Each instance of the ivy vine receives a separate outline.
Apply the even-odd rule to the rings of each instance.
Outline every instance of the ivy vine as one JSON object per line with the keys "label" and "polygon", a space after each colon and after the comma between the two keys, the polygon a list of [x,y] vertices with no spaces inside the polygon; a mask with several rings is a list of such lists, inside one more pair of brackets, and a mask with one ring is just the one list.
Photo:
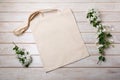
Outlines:
{"label": "ivy vine", "polygon": [[88,11],[87,16],[88,19],[90,23],[93,27],[97,28],[97,36],[98,34],[97,38],[98,40],[96,44],[98,45],[98,49],[99,53],[100,54],[98,58],[98,62],[97,63],[101,62],[105,62],[106,61],[105,54],[105,49],[109,48],[113,42],[112,39],[110,42],[110,39],[112,36],[110,32],[111,31],[109,26],[107,26],[103,25],[101,19],[100,18],[100,14],[97,10],[93,9],[92,9]]}

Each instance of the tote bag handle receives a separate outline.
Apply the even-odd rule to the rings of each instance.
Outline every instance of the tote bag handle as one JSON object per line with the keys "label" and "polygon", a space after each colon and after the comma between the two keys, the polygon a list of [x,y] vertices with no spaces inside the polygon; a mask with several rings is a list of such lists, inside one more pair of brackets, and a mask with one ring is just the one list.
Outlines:
{"label": "tote bag handle", "polygon": [[13,33],[18,36],[23,34],[29,27],[30,26],[30,22],[37,16],[40,14],[52,12],[57,11],[57,9],[43,9],[45,10],[36,11],[31,14],[30,15],[28,19],[27,25],[25,27],[21,27],[14,30]]}

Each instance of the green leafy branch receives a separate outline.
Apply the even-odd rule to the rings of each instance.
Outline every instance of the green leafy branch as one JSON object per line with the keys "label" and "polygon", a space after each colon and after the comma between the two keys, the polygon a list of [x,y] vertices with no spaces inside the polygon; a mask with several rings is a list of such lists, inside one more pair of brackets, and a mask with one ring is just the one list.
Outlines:
{"label": "green leafy branch", "polygon": [[32,62],[32,58],[27,50],[26,52],[25,49],[23,49],[19,48],[13,41],[13,43],[15,46],[13,49],[16,53],[18,60],[19,58],[20,64],[21,62],[24,67],[29,67],[29,66]]}
{"label": "green leafy branch", "polygon": [[97,42],[99,53],[100,55],[98,59],[100,59],[97,61],[99,62],[97,63],[102,62],[106,61],[105,54],[105,49],[109,48],[112,43],[112,41],[110,41],[110,39],[112,36],[110,32],[111,31],[109,26],[106,26],[101,23],[101,21],[100,16],[98,11],[94,9],[92,9],[88,11],[87,16],[87,17],[89,21],[92,26],[98,29],[97,31],[98,37],[97,36],[98,42]]}

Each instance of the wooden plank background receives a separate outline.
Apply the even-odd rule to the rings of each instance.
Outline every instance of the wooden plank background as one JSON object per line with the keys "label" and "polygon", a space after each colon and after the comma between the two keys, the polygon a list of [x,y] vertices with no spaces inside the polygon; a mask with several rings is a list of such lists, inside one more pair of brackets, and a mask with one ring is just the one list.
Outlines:
{"label": "wooden plank background", "polygon": [[[120,0],[0,0],[0,80],[120,80],[120,28]],[[66,8],[70,8],[73,10],[77,23],[82,35],[84,41],[91,56],[85,59],[73,63],[69,65],[67,65],[49,73],[45,73],[43,69],[43,65],[40,58],[39,53],[36,46],[35,41],[32,35],[31,30],[28,30],[23,36],[17,37],[12,33],[13,30],[18,27],[22,25],[27,19],[30,13],[36,10],[45,9],[47,8],[56,8],[61,9]],[[103,24],[108,25],[112,27],[114,27],[114,29],[112,32],[113,37],[114,41],[114,48],[111,47],[110,49],[106,50],[106,54],[107,62],[103,63],[100,65],[96,64],[97,62],[98,53],[96,45],[94,44],[96,41],[96,29],[93,28],[88,22],[86,18],[86,11],[91,8],[96,8],[100,10],[101,12],[101,17],[103,21]],[[30,66],[30,68],[22,68],[21,64],[19,62],[16,58],[14,51],[12,49],[14,45],[12,43],[13,41],[19,45],[21,47],[25,48],[30,51],[32,56],[33,56],[33,62]]]}

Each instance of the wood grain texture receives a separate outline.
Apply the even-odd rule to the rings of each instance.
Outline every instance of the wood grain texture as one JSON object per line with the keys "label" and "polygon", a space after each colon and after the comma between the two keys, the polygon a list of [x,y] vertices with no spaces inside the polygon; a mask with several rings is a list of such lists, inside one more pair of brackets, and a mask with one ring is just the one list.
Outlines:
{"label": "wood grain texture", "polygon": [[70,3],[79,2],[92,3],[90,2],[94,3],[93,2],[99,3],[102,2],[106,3],[104,2],[109,3],[117,2],[115,3],[120,2],[119,0],[28,0],[30,1],[24,0],[1,0],[0,2],[18,2],[18,3],[22,2],[26,3],[25,2],[29,3],[27,2],[33,2],[31,3],[36,2],[34,3],[43,2],[48,2],[46,3],[50,2],[48,3],[56,2],[60,2],[65,3],[66,2],[67,3],[72,2]]}
{"label": "wood grain texture", "polygon": [[[0,43],[10,43],[14,42],[19,43],[35,43],[34,37],[33,37],[32,33],[26,33],[21,36],[16,36],[12,33],[0,33]],[[84,41],[84,43],[88,44],[92,44],[96,43],[97,39],[96,36],[97,38],[97,34],[95,33],[81,33],[81,35]],[[112,33],[114,42],[116,45],[116,43],[120,43],[120,33]]]}
{"label": "wood grain texture", "polygon": [[[5,68],[10,67],[19,67],[17,68],[22,67],[21,63],[19,61],[16,57],[16,55],[11,56],[7,55],[9,56],[0,56],[0,67],[7,67]],[[32,56],[33,60],[32,65],[31,63],[30,67],[43,67],[40,57],[41,56]],[[6,60],[5,61],[5,59],[6,59]]]}
{"label": "wood grain texture", "polygon": [[[20,27],[24,26],[24,22],[0,22],[0,32],[13,32],[13,30],[19,27]],[[29,28],[26,32],[31,32]]]}
{"label": "wood grain texture", "polygon": [[[97,39],[97,34],[95,33],[81,33],[84,41],[86,43],[96,43]],[[119,36],[120,34],[118,33],[112,33],[113,37],[114,43],[120,43],[120,39]]]}
{"label": "wood grain texture", "polygon": [[35,43],[35,41],[31,33],[26,33],[21,36],[16,36],[12,33],[0,33],[0,43],[12,43],[13,42],[20,43],[18,42],[22,43],[20,42],[31,43]]}
{"label": "wood grain texture", "polygon": [[[119,66],[120,61],[117,60],[120,58],[120,56],[106,56],[107,61],[106,62],[99,65],[97,63],[98,59],[97,56],[91,56],[87,58],[82,60],[77,61],[65,66],[62,67],[67,68],[90,68],[88,67],[93,68],[108,68],[106,67],[113,68],[113,67],[116,68],[120,68],[120,64]],[[4,56],[0,56],[0,68],[4,68],[2,67],[6,68],[10,67],[10,68],[14,67],[13,68],[15,67],[16,68],[22,68],[22,65],[19,63],[18,58],[17,60],[15,55],[10,56],[10,55],[5,56],[4,54]],[[39,55],[37,56],[31,56],[33,57],[33,61],[31,65],[30,64],[30,68],[33,67],[31,68],[37,67],[35,68],[39,68],[43,67],[43,65]],[[5,60],[6,59],[8,60]]]}
{"label": "wood grain texture", "polygon": [[[119,73],[120,75],[120,69],[118,68],[63,68],[53,71],[54,72],[45,73],[42,68],[27,68],[29,69],[21,68],[0,68],[0,79],[9,80],[9,79],[16,80],[27,80],[25,79],[30,80],[65,80],[63,79],[68,80],[94,80],[92,79],[99,80],[119,80],[120,78]],[[98,77],[98,76],[102,76],[103,77]],[[7,77],[5,76],[8,75]]]}
{"label": "wood grain texture", "polygon": [[[0,55],[14,55],[15,53],[13,50],[14,45],[12,44],[0,44]],[[37,48],[36,44],[17,44],[20,48],[24,48],[28,51],[29,51],[31,55],[39,55],[39,52]]]}
{"label": "wood grain texture", "polygon": [[[0,0],[0,80],[120,80],[120,48],[120,0]],[[57,8],[59,9],[70,8],[73,10],[73,14],[74,14],[77,21],[78,26],[81,33],[81,35],[91,56],[82,60],[80,60],[60,68],[54,71],[47,73],[44,72],[43,65],[40,57],[40,53],[37,48],[35,41],[30,29],[22,36],[17,37],[13,34],[13,30],[17,28],[18,27],[24,26],[24,24],[31,13],[37,10],[43,9],[47,9],[45,8]],[[101,16],[103,23],[103,24],[108,25],[113,27],[115,29],[112,31],[114,42],[114,48],[110,47],[110,48],[106,50],[106,56],[107,60],[106,62],[101,64],[101,65],[96,64],[98,59],[98,54],[97,47],[95,44],[96,40],[97,42],[96,35],[96,29],[92,27],[89,23],[86,18],[86,11],[91,8],[96,8],[101,12]],[[15,46],[11,43],[14,41],[19,46],[27,49],[33,57],[33,62],[30,66],[30,68],[22,68],[21,64],[19,62],[16,58],[14,51],[11,49]]]}
{"label": "wood grain texture", "polygon": [[[1,24],[0,28],[0,32],[13,32],[13,30],[19,27],[25,26],[24,25],[25,21],[17,22],[13,22],[15,21],[11,22],[0,22],[0,26]],[[77,23],[80,30],[80,32],[85,33],[89,32],[90,33],[91,32],[92,33],[96,32],[96,29],[89,24],[89,22],[79,22]],[[108,25],[112,27],[113,27],[113,31],[111,32],[115,33],[119,33],[120,31],[120,22],[119,21],[115,22],[111,21],[112,22],[104,21],[103,23],[104,25]],[[31,32],[30,28],[29,30],[28,28],[27,32]],[[4,16],[4,18],[5,18],[5,17]]]}
{"label": "wood grain texture", "polygon": [[15,11],[28,11],[26,12],[30,11],[34,11],[42,9],[51,8],[58,8],[59,9],[70,8],[74,11],[78,12],[79,11],[86,11],[91,8],[96,8],[100,10],[101,11],[120,11],[120,3],[86,3],[88,4],[84,3],[41,3],[43,4],[39,3],[31,3],[33,4],[29,3],[11,3],[11,5],[8,4],[10,3],[0,3],[0,11],[11,11],[9,12],[13,11],[17,12]]}
{"label": "wood grain texture", "polygon": [[[11,43],[7,44],[0,44],[0,55],[14,55],[14,51],[11,49],[15,46]],[[28,51],[29,51],[31,55],[38,55],[39,57],[40,51],[38,51],[37,46],[36,44],[27,44],[23,43],[21,44],[17,44],[19,47],[24,48]],[[120,55],[120,48],[119,50],[120,46],[119,44],[114,44],[113,43],[114,47],[111,47],[105,51],[107,53],[105,54],[109,56],[112,55]],[[88,51],[90,54],[91,55],[97,55],[98,57],[98,50],[96,45],[94,44],[86,44],[86,46],[88,50]]]}
{"label": "wood grain texture", "polygon": [[[3,12],[4,13],[0,13],[1,17],[0,15],[0,21],[22,21],[26,22],[29,16],[32,12],[26,13],[28,12],[20,12],[22,13],[16,12],[11,12],[7,13]],[[120,21],[120,15],[119,17],[120,12],[101,12],[101,18],[103,22],[106,21]],[[86,19],[86,13],[88,12],[84,12],[80,11],[81,12],[74,12],[75,17],[78,23],[79,22],[84,21],[84,22],[89,20]]]}

